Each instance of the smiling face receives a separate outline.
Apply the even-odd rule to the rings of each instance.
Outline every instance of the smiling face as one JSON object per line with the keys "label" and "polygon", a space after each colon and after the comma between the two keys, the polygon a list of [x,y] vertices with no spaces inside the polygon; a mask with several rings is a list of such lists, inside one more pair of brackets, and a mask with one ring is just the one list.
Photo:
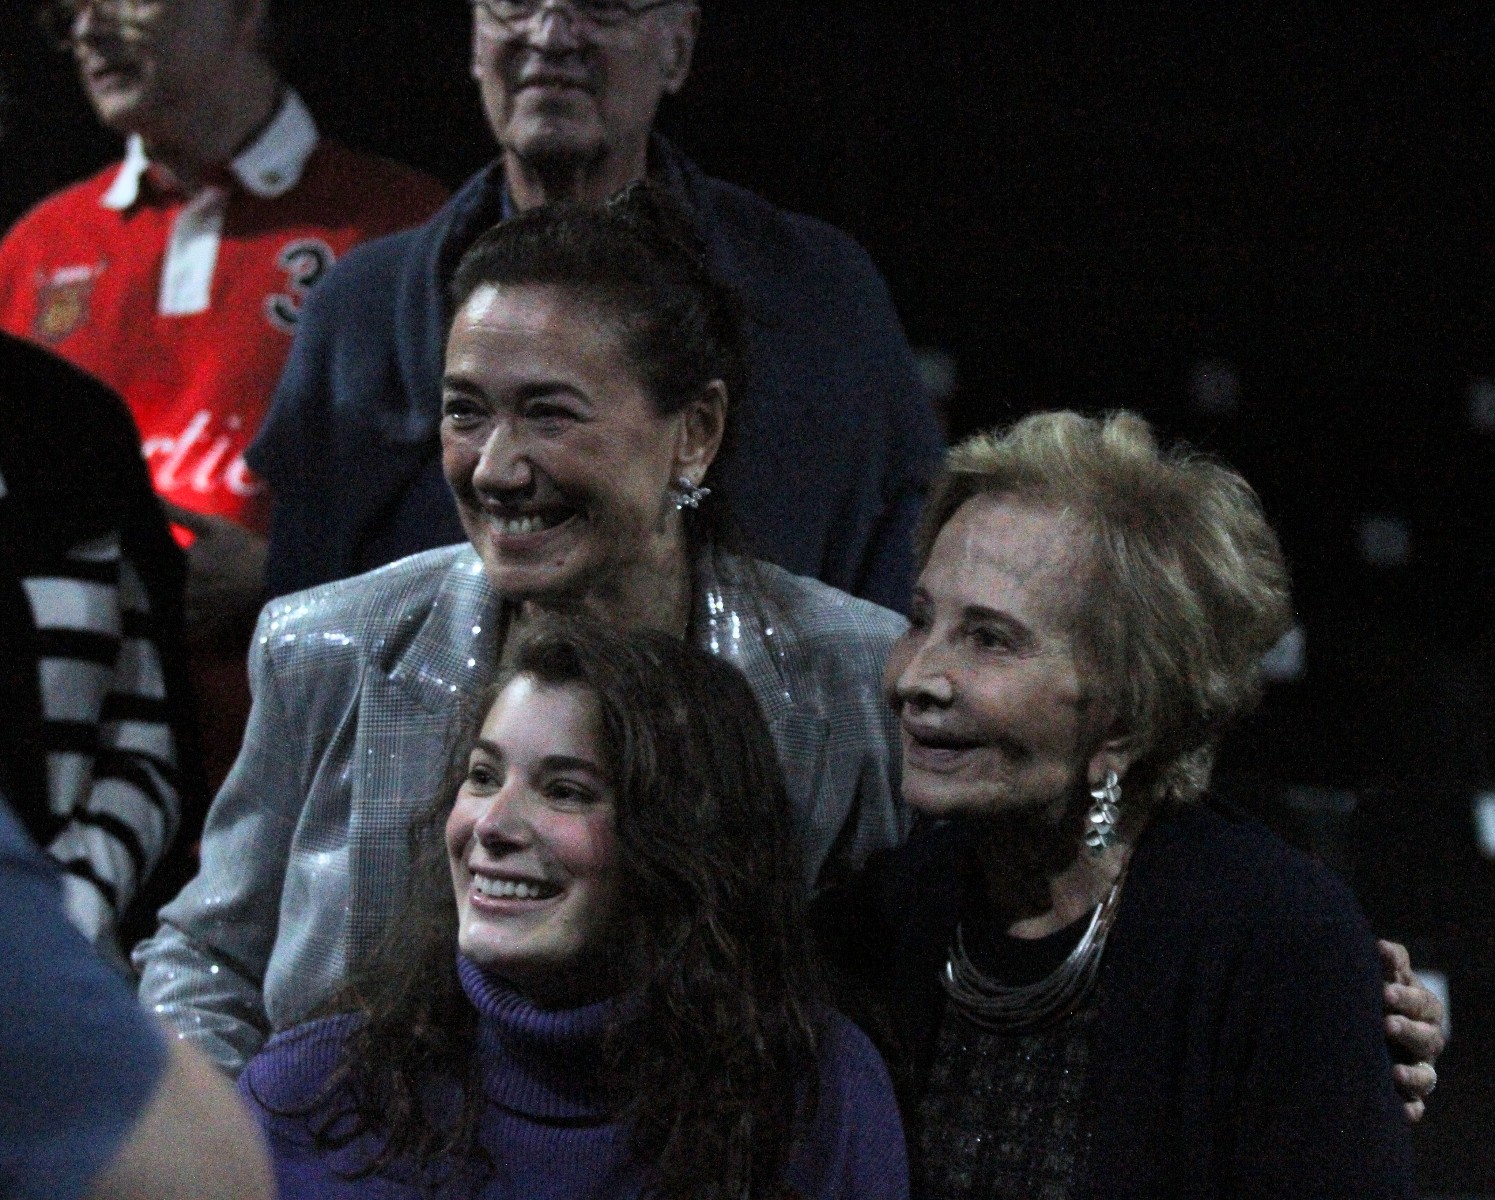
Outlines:
{"label": "smiling face", "polygon": [[472,75],[478,82],[490,127],[503,149],[523,162],[583,165],[609,158],[642,165],[648,135],[662,96],[678,91],[687,77],[699,18],[695,4],[683,2],[654,9],[613,27],[597,28],[565,5],[545,10],[516,29],[508,29],[491,18],[480,3],[474,7]]}
{"label": "smiling face", "polygon": [[140,133],[148,141],[176,141],[221,87],[227,65],[254,45],[260,19],[259,6],[240,0],[130,0],[122,9],[80,4],[71,29],[75,57],[84,89],[101,123],[118,133]]}
{"label": "smiling face", "polygon": [[618,889],[614,788],[599,746],[597,705],[593,696],[577,685],[549,686],[521,674],[505,687],[486,716],[446,826],[446,840],[458,915],[459,951],[535,1002],[548,1007],[568,1006],[601,998],[611,985],[606,965]]}
{"label": "smiling face", "polygon": [[610,324],[593,309],[550,287],[479,287],[457,314],[448,342],[441,431],[444,469],[467,533],[497,591],[511,598],[551,602],[629,591],[630,582],[653,571],[671,572],[684,562],[683,526],[667,492],[671,481],[683,474],[699,482],[716,444],[701,462],[692,407],[669,417],[659,416]]}
{"label": "smiling face", "polygon": [[940,532],[916,587],[909,631],[894,645],[884,682],[902,724],[903,796],[912,807],[933,816],[1037,810],[1057,821],[1080,792],[1104,774],[1101,724],[1089,692],[1072,625],[1079,589],[1085,586],[1084,557],[1072,522],[1051,509],[997,497],[977,496],[961,506]]}

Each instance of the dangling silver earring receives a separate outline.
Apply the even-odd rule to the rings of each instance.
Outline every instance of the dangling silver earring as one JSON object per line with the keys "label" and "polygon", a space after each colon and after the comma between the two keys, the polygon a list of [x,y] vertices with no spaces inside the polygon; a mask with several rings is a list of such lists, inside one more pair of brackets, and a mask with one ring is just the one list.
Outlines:
{"label": "dangling silver earring", "polygon": [[694,484],[689,478],[682,476],[669,486],[669,493],[677,510],[697,509],[703,500],[710,495],[712,489]]}
{"label": "dangling silver earring", "polygon": [[1118,840],[1117,826],[1120,814],[1121,789],[1117,772],[1108,769],[1104,784],[1089,792],[1094,802],[1087,813],[1084,841],[1092,856],[1099,856],[1111,848]]}

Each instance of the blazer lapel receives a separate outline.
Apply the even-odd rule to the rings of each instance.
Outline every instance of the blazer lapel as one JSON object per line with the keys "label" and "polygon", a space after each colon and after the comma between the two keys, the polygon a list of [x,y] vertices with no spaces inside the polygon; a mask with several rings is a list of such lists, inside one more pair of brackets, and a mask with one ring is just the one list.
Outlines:
{"label": "blazer lapel", "polygon": [[707,550],[703,553],[697,575],[697,641],[703,648],[733,663],[743,672],[769,725],[797,814],[813,814],[824,785],[828,723],[816,693],[793,673],[792,665],[799,657],[796,630],[762,582],[753,579],[753,561]]}
{"label": "blazer lapel", "polygon": [[371,948],[404,896],[409,866],[409,830],[412,821],[435,802],[452,749],[459,716],[495,674],[498,651],[495,630],[502,609],[475,554],[464,548],[448,568],[425,613],[410,613],[411,631],[391,630],[382,652],[366,662],[356,742],[362,760],[353,765],[350,825],[350,967]]}

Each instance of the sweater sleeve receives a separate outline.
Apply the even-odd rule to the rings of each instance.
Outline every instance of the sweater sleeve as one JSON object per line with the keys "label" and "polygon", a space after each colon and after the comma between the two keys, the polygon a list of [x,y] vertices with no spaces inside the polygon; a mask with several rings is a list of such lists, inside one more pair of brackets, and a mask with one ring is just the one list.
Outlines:
{"label": "sweater sleeve", "polygon": [[282,892],[290,849],[306,795],[297,757],[289,748],[301,744],[280,695],[264,633],[268,618],[264,613],[251,646],[250,671],[254,702],[241,754],[209,812],[201,843],[201,865],[198,875],[162,912],[158,933],[135,948],[134,961],[141,974],[140,994],[142,1001],[231,1075],[238,1073],[264,1042],[270,1023],[265,1007],[264,982],[281,921]]}
{"label": "sweater sleeve", "polygon": [[64,887],[69,918],[98,946],[109,951],[116,922],[171,843],[180,816],[175,735],[170,723],[161,654],[148,596],[132,563],[122,555],[117,534],[76,546],[54,574],[24,580],[38,632],[44,717],[49,734],[49,773],[54,809],[65,822],[47,847],[66,872]]}
{"label": "sweater sleeve", "polygon": [[1234,1095],[1218,1097],[1220,1111],[1234,1114],[1229,1126],[1221,1131],[1221,1195],[1352,1195],[1358,1197],[1407,1197],[1414,1194],[1409,1141],[1394,1088],[1382,1026],[1380,973],[1372,933],[1347,890],[1315,864],[1320,892],[1290,917],[1264,921],[1244,951],[1224,1030],[1226,1055],[1235,1059],[1238,1070],[1223,1072],[1217,1085]]}

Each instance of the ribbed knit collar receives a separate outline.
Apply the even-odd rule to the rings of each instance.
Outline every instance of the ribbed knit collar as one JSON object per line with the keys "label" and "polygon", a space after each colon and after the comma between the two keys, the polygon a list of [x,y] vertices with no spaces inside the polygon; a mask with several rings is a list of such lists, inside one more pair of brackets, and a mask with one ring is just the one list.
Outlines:
{"label": "ribbed knit collar", "polygon": [[549,1010],[539,1008],[462,955],[458,957],[458,971],[464,990],[480,1015],[480,1044],[488,1098],[501,1107],[537,1119],[562,1123],[593,1124],[607,1121],[607,1108],[599,1080],[602,1040],[618,1005],[612,999],[573,1009]]}

